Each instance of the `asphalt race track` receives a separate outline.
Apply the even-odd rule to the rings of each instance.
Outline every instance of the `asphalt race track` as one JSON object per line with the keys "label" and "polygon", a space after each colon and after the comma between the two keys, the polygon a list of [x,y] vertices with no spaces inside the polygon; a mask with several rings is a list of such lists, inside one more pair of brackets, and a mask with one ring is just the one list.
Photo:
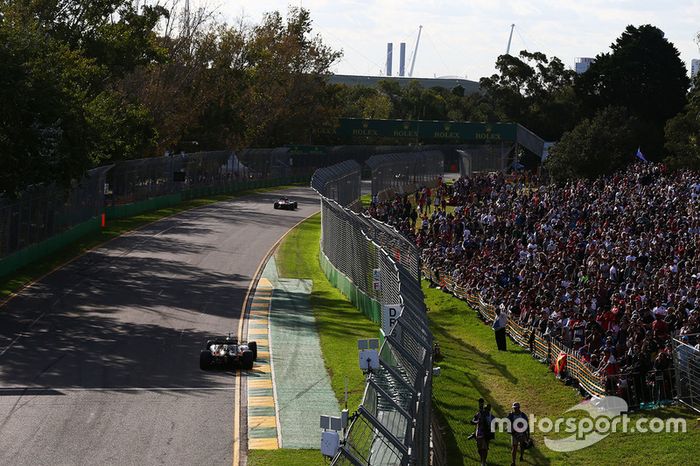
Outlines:
{"label": "asphalt race track", "polygon": [[25,465],[73,465],[96,464],[145,465],[156,464],[231,465],[233,444],[234,376],[232,372],[202,372],[198,366],[199,352],[208,336],[237,332],[240,311],[251,279],[269,248],[295,223],[320,209],[317,196],[308,188],[295,188],[284,193],[300,204],[297,212],[272,210],[279,193],[261,194],[225,202],[179,214],[123,236],[87,254],[42,280],[0,309],[0,464]]}

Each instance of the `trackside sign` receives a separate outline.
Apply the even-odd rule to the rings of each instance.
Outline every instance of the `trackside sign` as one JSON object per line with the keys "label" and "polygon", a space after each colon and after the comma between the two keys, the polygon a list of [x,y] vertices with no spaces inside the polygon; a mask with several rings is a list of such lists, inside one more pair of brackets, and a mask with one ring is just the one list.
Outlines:
{"label": "trackside sign", "polygon": [[391,329],[394,325],[401,314],[402,310],[401,304],[391,304],[387,305],[382,305],[382,329],[385,335],[389,335],[391,333]]}

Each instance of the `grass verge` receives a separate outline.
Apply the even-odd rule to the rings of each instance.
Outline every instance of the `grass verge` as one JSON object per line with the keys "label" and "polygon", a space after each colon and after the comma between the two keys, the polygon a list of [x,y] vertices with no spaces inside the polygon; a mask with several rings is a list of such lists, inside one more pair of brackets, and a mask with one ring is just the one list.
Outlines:
{"label": "grass verge", "polygon": [[[429,288],[423,283],[433,333],[441,346],[444,359],[439,362],[443,373],[434,379],[434,398],[435,412],[445,429],[444,436],[450,466],[479,464],[475,441],[466,438],[474,429],[469,421],[477,409],[477,399],[483,396],[493,407],[496,415],[505,417],[512,402],[518,400],[527,413],[557,418],[581,400],[576,391],[557,382],[546,366],[533,359],[526,351],[509,341],[509,352],[497,353],[492,332],[464,302],[438,290]],[[355,410],[361,399],[364,381],[356,366],[356,339],[376,336],[378,328],[357,311],[326,279],[318,264],[320,232],[320,215],[316,215],[292,231],[281,245],[277,253],[277,263],[282,277],[313,279],[311,300],[319,331],[324,359],[337,399],[343,404],[345,373],[350,375],[349,408]],[[678,407],[631,415],[633,422],[642,416],[666,418],[680,416],[687,420],[688,432],[684,434],[664,433],[656,434],[614,433],[595,445],[575,452],[559,453],[550,450],[543,444],[543,434],[534,434],[537,448],[526,453],[524,465],[559,465],[696,464],[697,447],[700,437],[696,416]],[[317,450],[280,450],[274,451],[250,450],[249,465],[317,465],[326,464]],[[489,455],[489,464],[510,464],[510,436],[498,433]]]}
{"label": "grass verge", "polygon": [[279,190],[292,187],[292,185],[264,188],[242,191],[232,195],[219,195],[189,200],[177,205],[128,218],[111,220],[105,228],[98,232],[85,236],[68,246],[48,256],[42,261],[27,266],[6,277],[0,279],[0,302],[19,290],[24,286],[77,257],[87,251],[123,234],[155,221],[187,210],[212,204],[221,201],[252,194]]}
{"label": "grass verge", "polygon": [[[357,365],[357,353],[356,340],[362,338],[376,338],[379,332],[379,327],[366,318],[335,288],[329,283],[319,265],[320,213],[303,222],[289,233],[278,249],[276,256],[280,277],[313,280],[313,286],[310,300],[316,320],[324,361],[331,380],[331,386],[340,405],[344,407],[344,395],[346,376],[348,383],[348,406],[351,412],[358,407],[362,397],[365,385],[363,376]],[[249,450],[248,464],[252,466],[265,465],[302,465],[306,466],[327,464],[318,451],[282,449],[271,452],[260,450]]]}
{"label": "grass verge", "polygon": [[247,466],[308,466],[328,464],[328,461],[323,459],[319,450],[299,450],[280,449],[276,450],[251,450],[248,455]]}
{"label": "grass verge", "polygon": [[[509,412],[512,402],[519,401],[524,412],[535,415],[539,418],[546,416],[555,419],[564,415],[565,411],[582,400],[577,392],[557,381],[545,365],[538,362],[527,352],[509,340],[507,352],[496,352],[493,333],[465,303],[442,291],[430,288],[424,281],[423,286],[433,334],[440,344],[444,359],[439,362],[442,374],[433,381],[433,393],[435,410],[445,428],[444,436],[450,465],[464,465],[479,464],[475,441],[466,437],[475,430],[469,421],[477,410],[477,399],[482,397],[491,404],[497,416],[504,416]],[[613,433],[595,445],[574,452],[558,453],[548,449],[543,443],[543,434],[533,434],[537,448],[525,454],[525,464],[540,465],[611,465],[646,464],[650,465],[697,464],[697,447],[700,443],[700,432],[696,415],[676,407],[630,415],[633,423],[642,416],[663,418],[684,417],[687,421],[688,433]],[[489,464],[510,464],[509,434],[497,433],[489,454]]]}
{"label": "grass verge", "polygon": [[344,393],[346,376],[348,380],[348,407],[352,410],[356,409],[361,400],[365,384],[363,375],[357,365],[357,353],[356,340],[363,338],[376,338],[379,333],[379,326],[368,319],[353,306],[326,278],[319,264],[320,221],[322,217],[318,214],[301,224],[287,236],[277,252],[277,260],[280,276],[288,278],[310,279],[314,282],[310,299],[317,325],[325,364],[331,379],[331,384],[339,404],[344,405]]}

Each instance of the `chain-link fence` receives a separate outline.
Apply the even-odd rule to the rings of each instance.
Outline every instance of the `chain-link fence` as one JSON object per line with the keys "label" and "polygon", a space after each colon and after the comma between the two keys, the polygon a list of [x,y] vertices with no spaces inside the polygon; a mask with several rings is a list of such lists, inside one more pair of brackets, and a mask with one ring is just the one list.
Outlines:
{"label": "chain-link fence", "polygon": [[377,220],[366,214],[362,216],[365,223],[364,230],[369,237],[380,245],[394,260],[402,265],[409,273],[413,277],[419,281],[421,277],[421,272],[420,253],[414,243],[399,232],[392,226]]}
{"label": "chain-link fence", "polygon": [[28,187],[17,200],[0,197],[0,276],[4,276],[57,250],[87,234],[99,230],[99,217],[104,213],[107,219],[124,217],[177,204],[183,200],[208,195],[232,193],[240,190],[274,186],[294,182],[309,181],[310,171],[277,169],[263,174],[249,168],[232,150],[186,154],[176,154],[159,157],[124,161],[91,170],[69,189],[40,185]]}
{"label": "chain-link fence", "polygon": [[[321,261],[328,278],[374,321],[382,325],[384,340],[379,351],[379,367],[368,374],[364,396],[360,407],[351,417],[342,445],[333,460],[333,465],[429,465],[430,461],[433,339],[428,324],[420,283],[415,272],[404,265],[420,270],[419,256],[415,247],[410,248],[403,237],[394,230],[371,219],[356,213],[322,194],[330,182],[343,179],[341,167],[337,166],[331,171],[319,171],[314,176],[312,185],[322,196],[322,222]],[[393,324],[385,319],[382,306],[398,306],[403,310]],[[354,178],[358,165],[346,164],[345,168]],[[343,203],[352,204],[352,199],[344,198]]]}
{"label": "chain-link fence", "polygon": [[457,152],[459,155],[459,166],[461,176],[466,177],[472,176],[474,173],[489,172],[504,172],[514,164],[516,159],[516,145],[503,143],[498,144],[464,145]]}
{"label": "chain-link fence", "polygon": [[53,186],[38,185],[27,188],[18,199],[13,200],[0,198],[0,258],[2,258],[64,232],[99,215],[103,208],[104,196],[105,174],[111,167],[101,167],[89,171],[72,189],[68,190]]}
{"label": "chain-link fence", "polygon": [[673,340],[674,352],[675,382],[677,399],[695,410],[700,412],[700,350],[695,346],[691,346],[690,338],[697,342],[700,337],[700,335],[692,335]]}
{"label": "chain-link fence", "polygon": [[357,204],[359,200],[361,192],[361,167],[355,160],[349,160],[322,169],[316,170],[312,176],[311,185],[318,193],[327,198],[335,201],[342,206],[353,206]]}
{"label": "chain-link fence", "polygon": [[444,174],[444,158],[442,152],[436,151],[428,151],[401,153],[377,155],[368,159],[366,163],[372,171],[372,195],[381,196],[386,194],[415,192],[418,187],[424,186],[435,187],[438,177]]}
{"label": "chain-link fence", "polygon": [[108,189],[108,205],[120,205],[205,187],[210,188],[218,187],[224,190],[257,175],[242,163],[232,151],[217,151],[186,154],[177,154],[160,157],[130,160],[117,162],[107,175]]}

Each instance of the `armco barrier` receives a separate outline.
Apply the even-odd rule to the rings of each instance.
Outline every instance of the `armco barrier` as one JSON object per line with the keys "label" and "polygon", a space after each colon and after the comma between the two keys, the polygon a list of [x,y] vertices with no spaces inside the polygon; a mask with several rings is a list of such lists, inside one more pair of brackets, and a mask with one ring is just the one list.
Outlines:
{"label": "armco barrier", "polygon": [[[605,384],[605,379],[597,375],[590,365],[582,361],[571,349],[538,331],[521,326],[518,322],[509,319],[506,331],[511,338],[522,347],[528,348],[536,358],[549,362],[562,352],[567,355],[567,374],[577,380],[580,386],[589,394],[601,397],[606,395]],[[424,277],[460,299],[466,301],[472,309],[476,310],[486,322],[492,323],[496,316],[495,307],[483,301],[481,297],[470,293],[455,283],[449,275],[423,266],[423,273]]]}

